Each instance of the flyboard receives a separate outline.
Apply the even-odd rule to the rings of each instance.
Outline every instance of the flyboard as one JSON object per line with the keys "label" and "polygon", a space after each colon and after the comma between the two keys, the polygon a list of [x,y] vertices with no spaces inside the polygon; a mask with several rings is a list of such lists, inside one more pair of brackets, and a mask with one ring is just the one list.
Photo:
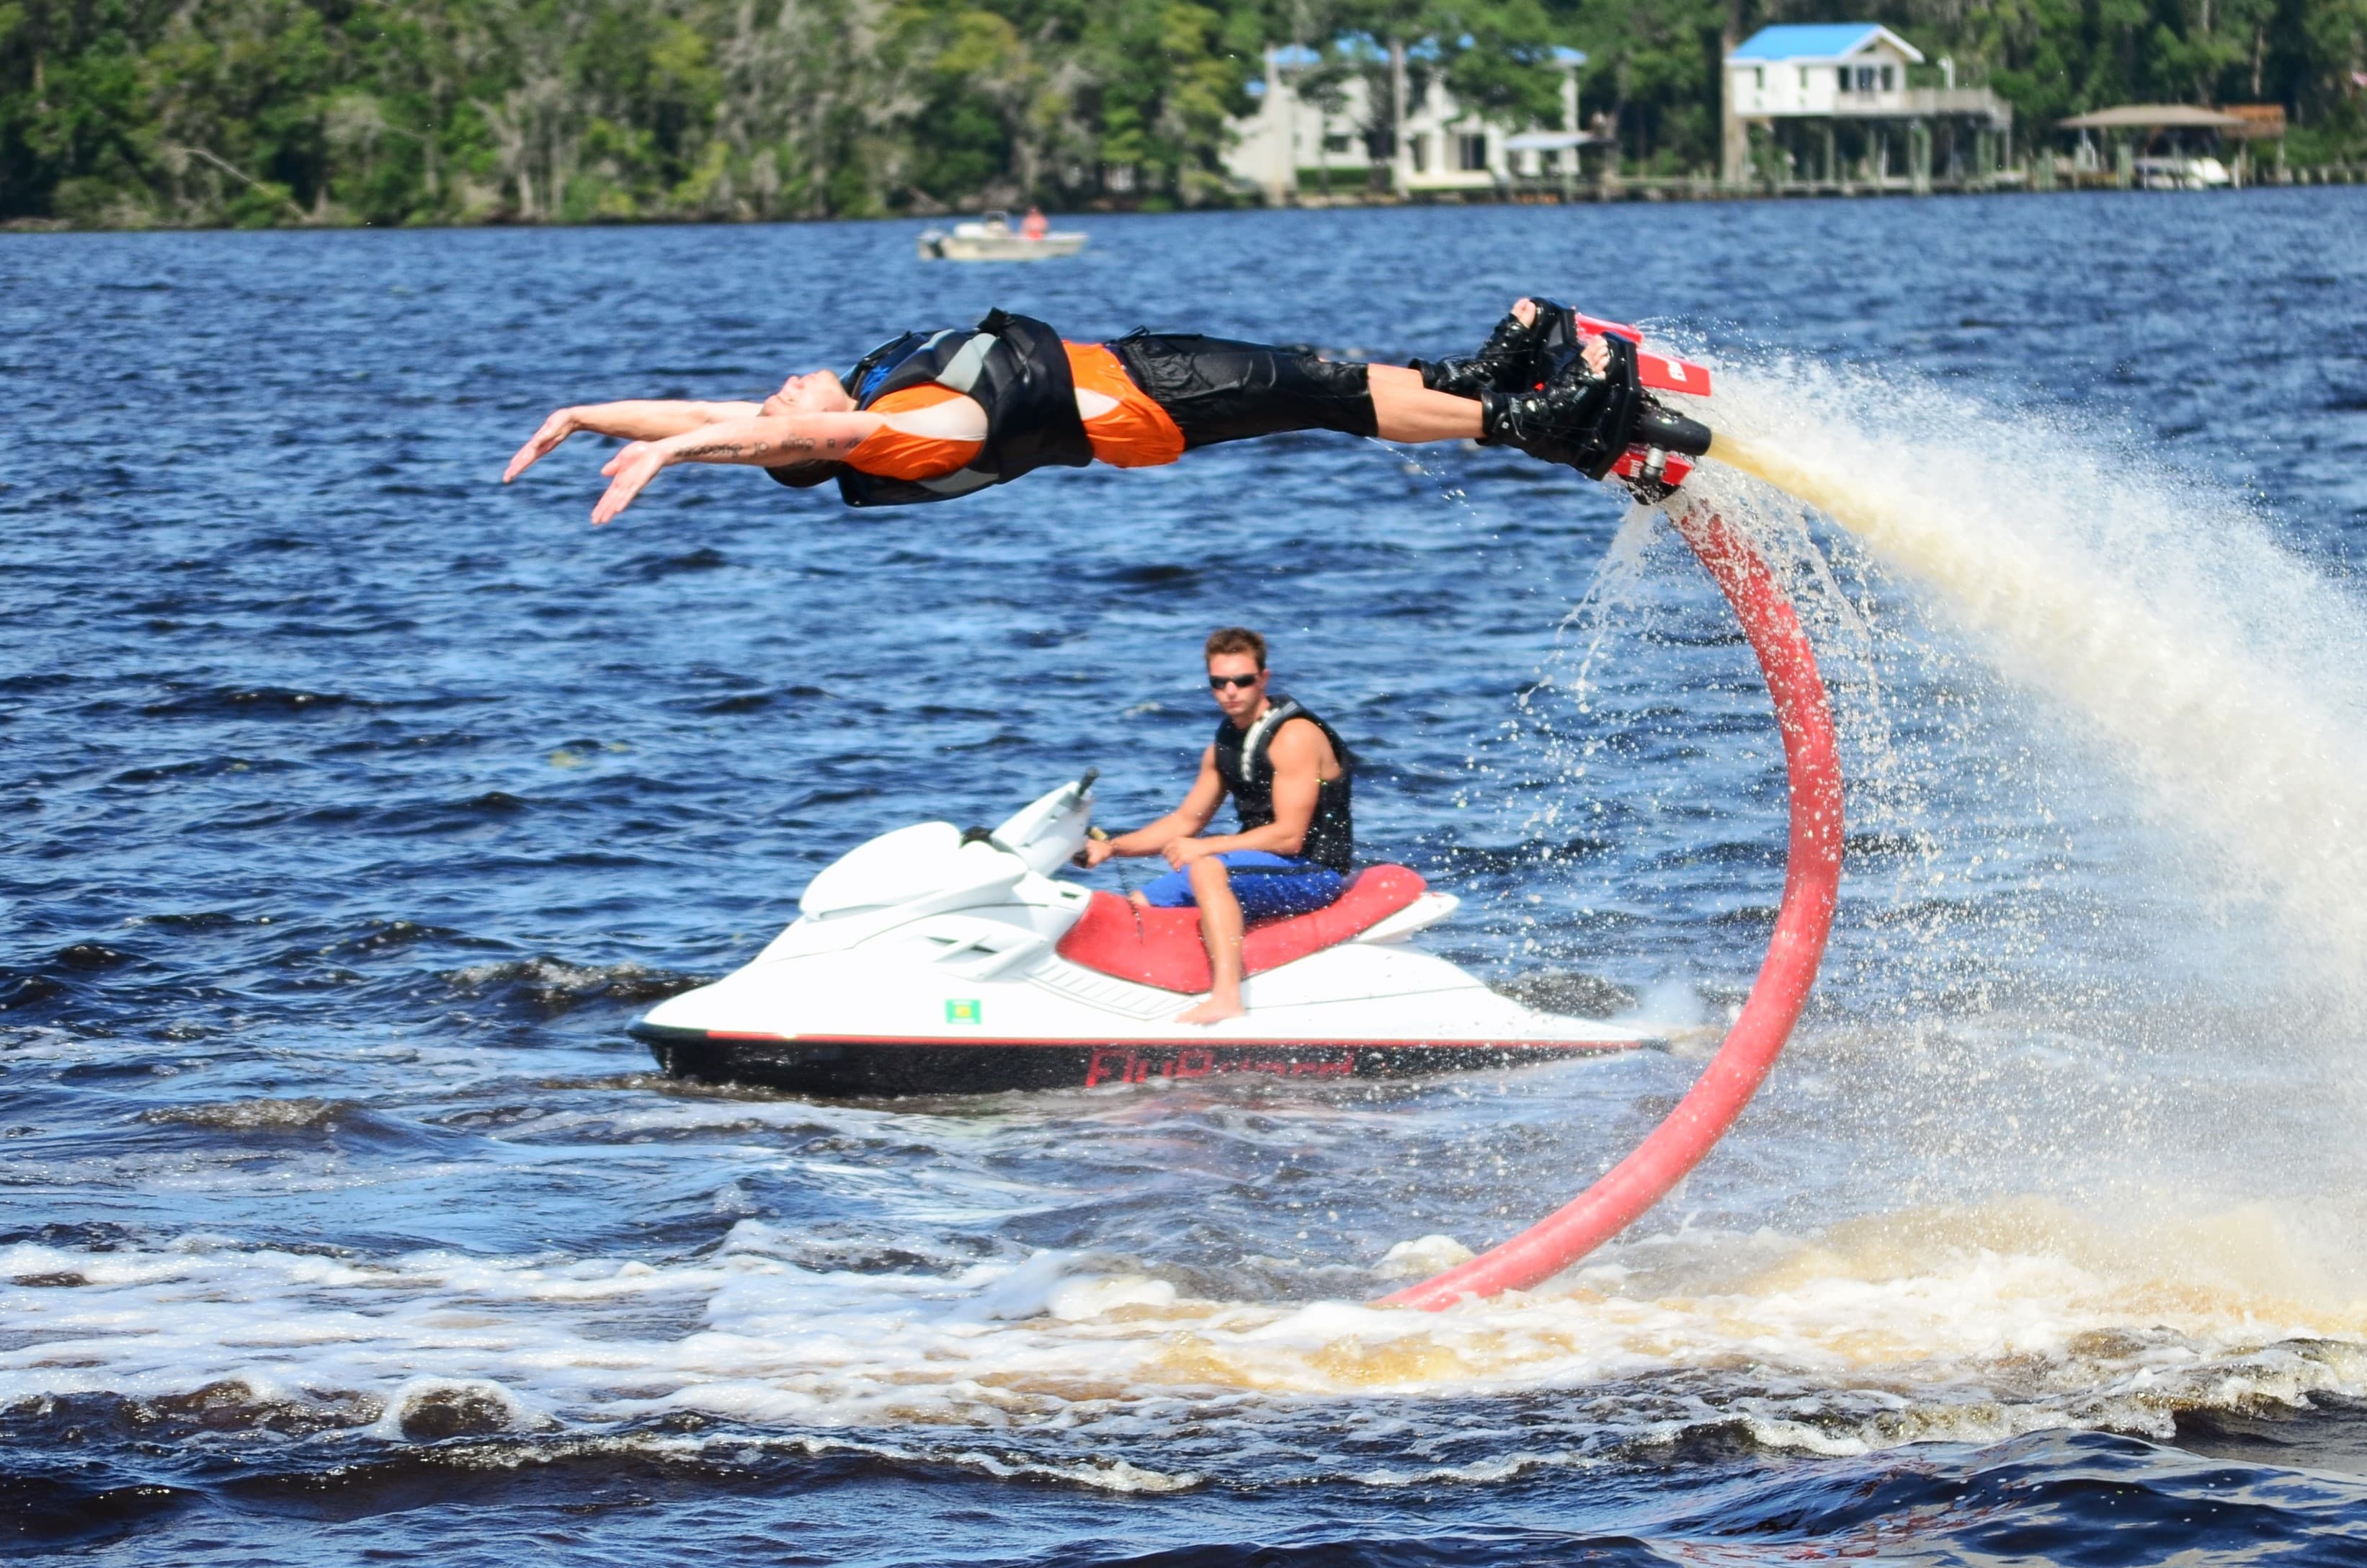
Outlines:
{"label": "flyboard", "polygon": [[[1401,1076],[1625,1050],[1653,1042],[1638,1031],[1529,1009],[1408,942],[1456,908],[1408,867],[1368,866],[1332,907],[1252,929],[1244,944],[1249,1016],[1206,1028],[1174,1026],[1173,1014],[1209,982],[1194,911],[1146,911],[1054,876],[1085,841],[1092,802],[1093,774],[1048,792],[991,830],[924,823],[881,835],[824,869],[801,895],[801,916],[740,971],[663,1003],[631,1027],[668,1073],[823,1094],[954,1093],[1249,1074],[1297,1078]],[[1633,409],[1633,441],[1598,472],[1665,511],[1734,610],[1766,678],[1787,756],[1790,824],[1785,890],[1769,949],[1748,1000],[1694,1086],[1635,1152],[1564,1208],[1498,1247],[1382,1302],[1430,1309],[1541,1282],[1607,1240],[1663,1198],[1724,1136],[1773,1066],[1814,985],[1837,903],[1842,841],[1842,791],[1832,712],[1810,645],[1779,579],[1746,536],[1679,493],[1698,456],[1723,456],[1709,428],[1667,408],[1653,393],[1710,396],[1708,369],[1645,349],[1637,328],[1559,310],[1546,352],[1568,358],[1597,333],[1625,340],[1611,379]]]}

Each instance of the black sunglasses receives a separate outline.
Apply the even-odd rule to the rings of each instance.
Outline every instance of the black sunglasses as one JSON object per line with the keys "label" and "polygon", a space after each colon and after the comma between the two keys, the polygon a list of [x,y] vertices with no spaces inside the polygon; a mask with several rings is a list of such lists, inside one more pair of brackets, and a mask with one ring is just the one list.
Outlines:
{"label": "black sunglasses", "polygon": [[1264,677],[1264,671],[1251,675],[1212,675],[1207,677],[1210,690],[1217,690],[1227,687],[1246,688],[1253,686]]}

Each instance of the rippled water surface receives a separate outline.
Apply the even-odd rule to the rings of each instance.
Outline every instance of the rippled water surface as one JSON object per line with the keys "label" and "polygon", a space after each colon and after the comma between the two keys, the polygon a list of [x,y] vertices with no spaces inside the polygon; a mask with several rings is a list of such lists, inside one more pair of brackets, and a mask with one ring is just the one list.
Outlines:
{"label": "rippled water surface", "polygon": [[[2367,1562],[2367,1163],[2360,1148],[2362,942],[2341,822],[2367,769],[2367,625],[2354,557],[2367,515],[2367,199],[2349,191],[1099,219],[1073,265],[925,267],[903,225],[512,233],[19,236],[0,244],[0,381],[14,414],[0,519],[0,1528],[19,1549],[175,1563],[597,1561],[1745,1563],[1843,1555],[1931,1562]],[[600,444],[581,439],[504,491],[501,461],[551,405],[619,395],[746,396],[902,328],[1006,304],[1091,338],[1148,322],[1394,358],[1465,347],[1524,290],[1655,325],[1727,377],[1716,415],[1879,500],[1886,528],[1842,530],[1716,473],[1704,489],[1785,562],[1834,684],[1851,751],[1851,879],[1818,1003],[1760,1104],[1709,1165],[1618,1244],[1538,1291],[1433,1317],[1362,1307],[1407,1268],[1502,1238],[1591,1178],[1682,1094],[1758,966],[1782,873],[1782,759],[1747,648],[1666,526],[1518,456],[1304,437],[1197,453],[1166,471],[1054,472],[959,504],[858,515],[742,472],[674,471],[616,527],[588,528]],[[1410,862],[1467,902],[1432,946],[1495,981],[1653,1024],[1670,1051],[1396,1086],[1194,1085],[821,1104],[668,1083],[622,1028],[647,1004],[746,960],[836,854],[907,821],[989,821],[1091,765],[1114,826],[1164,810],[1206,735],[1197,640],[1228,620],[1267,630],[1284,678],[1363,752],[1365,850]]]}

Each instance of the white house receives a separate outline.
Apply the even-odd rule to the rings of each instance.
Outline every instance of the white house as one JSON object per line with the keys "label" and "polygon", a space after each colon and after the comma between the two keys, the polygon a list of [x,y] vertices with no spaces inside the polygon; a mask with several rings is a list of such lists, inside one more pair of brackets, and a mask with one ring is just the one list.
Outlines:
{"label": "white house", "polygon": [[1908,113],[1907,66],[1922,63],[1925,56],[1889,28],[1871,22],[1772,26],[1762,28],[1727,57],[1729,101],[1743,119]]}
{"label": "white house", "polygon": [[1978,183],[1995,178],[2010,144],[2012,107],[1987,87],[1957,87],[1952,61],[1939,62],[1943,85],[1909,85],[1908,67],[1924,63],[1924,56],[1902,37],[1877,23],[1851,22],[1765,27],[1726,56],[1724,178],[1731,185],[1744,181],[1747,165],[1760,171],[1750,177],[1931,189],[1936,153],[1948,181]]}
{"label": "white house", "polygon": [[[1513,173],[1551,173],[1546,161],[1577,154],[1555,149],[1513,150],[1507,143],[1529,127],[1502,123],[1463,109],[1443,84],[1433,80],[1418,95],[1409,90],[1394,147],[1369,145],[1367,129],[1389,117],[1375,113],[1373,75],[1357,71],[1338,84],[1339,97],[1331,110],[1303,94],[1302,83],[1320,58],[1304,47],[1289,46],[1267,51],[1264,80],[1251,88],[1259,100],[1254,113],[1232,121],[1233,141],[1224,158],[1229,174],[1278,204],[1328,183],[1340,192],[1365,189],[1376,163],[1386,167],[1392,189],[1412,195],[1494,190],[1509,183]],[[1560,71],[1563,123],[1578,125],[1578,72],[1586,57],[1577,51],[1557,48],[1553,59]]]}

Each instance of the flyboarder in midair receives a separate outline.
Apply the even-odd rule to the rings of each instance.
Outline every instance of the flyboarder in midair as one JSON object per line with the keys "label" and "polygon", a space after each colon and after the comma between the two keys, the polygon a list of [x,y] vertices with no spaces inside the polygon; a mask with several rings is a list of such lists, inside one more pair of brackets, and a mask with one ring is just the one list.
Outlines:
{"label": "flyboarder in midair", "polygon": [[1553,325],[1569,314],[1548,300],[1520,300],[1475,355],[1402,367],[1326,359],[1310,351],[1190,335],[1133,334],[1106,344],[1066,343],[1045,323],[994,310],[974,328],[908,333],[875,349],[844,376],[825,369],[791,377],[764,402],[631,401],[560,409],[509,460],[506,483],[579,430],[629,440],[602,468],[611,483],[592,514],[595,525],[617,517],[664,467],[686,461],[756,466],[797,488],[835,479],[846,504],[862,506],[943,500],[1050,466],[1157,467],[1196,447],[1299,430],[1324,429],[1404,444],[1465,439],[1507,446],[1600,479],[1625,449],[1649,398],[1637,386],[1634,347],[1619,336],[1580,335],[1575,353],[1552,351]]}

